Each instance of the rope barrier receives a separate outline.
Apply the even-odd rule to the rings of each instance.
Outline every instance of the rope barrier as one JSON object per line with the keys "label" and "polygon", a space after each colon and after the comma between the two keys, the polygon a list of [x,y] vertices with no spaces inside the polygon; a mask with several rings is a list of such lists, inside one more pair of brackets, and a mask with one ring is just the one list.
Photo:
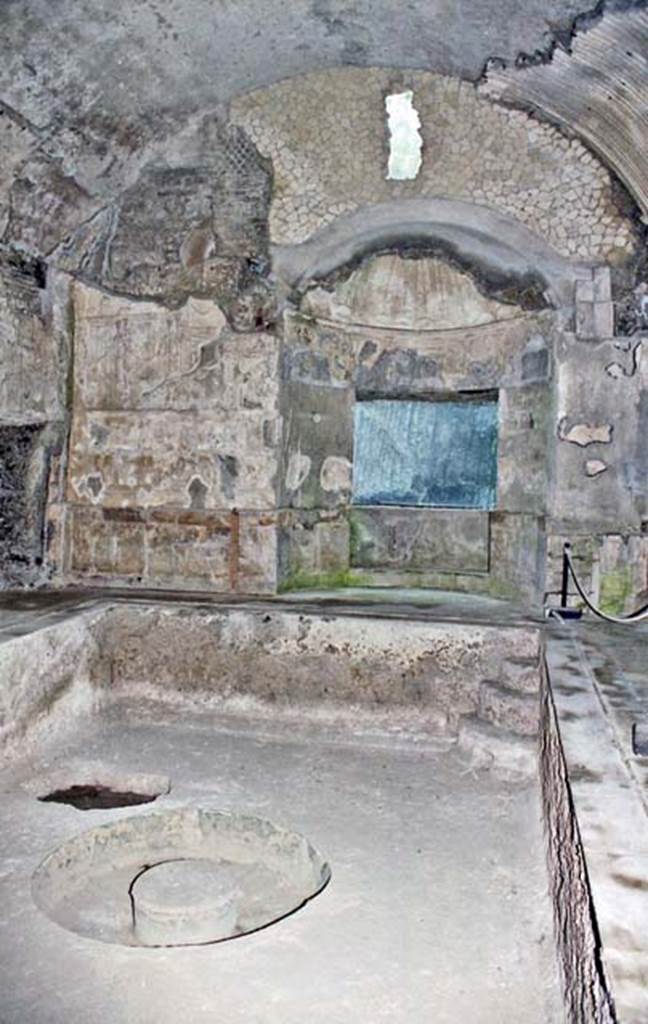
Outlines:
{"label": "rope barrier", "polygon": [[563,557],[562,607],[553,610],[559,617],[562,610],[567,610],[567,579],[569,572],[580,596],[587,606],[594,614],[607,621],[621,625],[633,624],[648,619],[648,604],[625,616],[616,616],[608,614],[595,606],[590,600],[577,577],[571,557],[571,546],[568,542],[564,544]]}

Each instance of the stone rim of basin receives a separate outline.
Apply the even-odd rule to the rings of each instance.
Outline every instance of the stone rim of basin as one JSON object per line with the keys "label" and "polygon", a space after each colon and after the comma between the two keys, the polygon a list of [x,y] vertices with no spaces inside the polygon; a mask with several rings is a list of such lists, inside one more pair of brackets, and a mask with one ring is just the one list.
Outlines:
{"label": "stone rim of basin", "polygon": [[[297,910],[324,889],[331,876],[329,865],[305,837],[257,817],[188,807],[123,818],[72,837],[47,855],[32,875],[32,896],[37,907],[53,921],[70,931],[104,942],[146,947],[203,944],[232,938],[266,927]],[[186,898],[174,896],[185,886]]]}

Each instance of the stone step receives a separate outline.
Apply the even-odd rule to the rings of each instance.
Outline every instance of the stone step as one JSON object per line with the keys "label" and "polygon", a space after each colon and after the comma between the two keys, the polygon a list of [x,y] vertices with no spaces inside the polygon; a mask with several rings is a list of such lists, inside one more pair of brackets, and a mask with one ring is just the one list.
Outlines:
{"label": "stone step", "polygon": [[485,722],[475,715],[462,718],[459,729],[458,748],[469,757],[471,767],[478,769],[489,769],[502,778],[514,781],[524,781],[539,777],[538,745],[535,739],[506,732],[489,722]]}
{"label": "stone step", "polygon": [[525,693],[539,693],[541,678],[541,667],[535,659],[523,658],[507,658],[502,661],[501,670],[501,682],[511,689]]}
{"label": "stone step", "polygon": [[538,695],[519,691],[495,681],[483,681],[480,686],[477,713],[479,718],[497,727],[521,736],[536,736],[539,730],[540,720],[540,703]]}

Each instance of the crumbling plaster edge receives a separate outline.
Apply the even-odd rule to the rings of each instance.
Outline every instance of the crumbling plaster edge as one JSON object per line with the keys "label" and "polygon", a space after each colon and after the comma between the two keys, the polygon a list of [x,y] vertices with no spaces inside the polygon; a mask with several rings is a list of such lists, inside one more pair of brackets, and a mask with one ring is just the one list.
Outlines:
{"label": "crumbling plaster edge", "polygon": [[398,245],[427,242],[449,247],[470,264],[492,268],[497,273],[518,278],[538,274],[546,283],[551,304],[557,308],[573,305],[576,280],[592,278],[592,266],[587,263],[570,261],[558,255],[548,243],[515,220],[492,209],[472,202],[439,198],[404,199],[364,206],[337,219],[304,242],[293,245],[271,245],[273,275],[280,290],[287,294],[299,292],[344,266],[355,263],[375,251],[396,249]]}

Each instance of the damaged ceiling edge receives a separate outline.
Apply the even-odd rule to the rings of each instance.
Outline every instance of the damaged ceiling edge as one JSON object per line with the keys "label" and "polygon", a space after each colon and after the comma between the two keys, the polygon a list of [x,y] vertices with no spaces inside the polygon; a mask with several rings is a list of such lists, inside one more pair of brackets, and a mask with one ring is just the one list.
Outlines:
{"label": "damaged ceiling edge", "polygon": [[[517,67],[503,66],[502,62],[490,62],[478,87],[479,94],[497,102],[532,113],[576,135],[615,173],[639,205],[644,216],[648,215],[648,184],[644,169],[648,162],[648,97],[645,87],[645,60],[640,56],[643,46],[648,45],[648,3],[644,0],[627,5],[627,10],[610,10],[610,5],[605,5],[600,17],[585,31],[576,32],[569,52],[555,48],[550,62],[532,63]],[[619,53],[623,53],[624,61],[619,61]]]}
{"label": "damaged ceiling edge", "polygon": [[553,60],[557,49],[571,55],[576,38],[596,28],[607,15],[643,9],[648,5],[648,0],[597,0],[594,6],[568,18],[561,22],[556,20],[549,22],[550,30],[548,43],[544,46],[536,48],[533,52],[520,51],[513,63],[499,56],[494,55],[486,62],[481,75],[474,82],[478,85],[486,80],[490,69],[508,69],[512,67],[519,69],[550,64]]}

